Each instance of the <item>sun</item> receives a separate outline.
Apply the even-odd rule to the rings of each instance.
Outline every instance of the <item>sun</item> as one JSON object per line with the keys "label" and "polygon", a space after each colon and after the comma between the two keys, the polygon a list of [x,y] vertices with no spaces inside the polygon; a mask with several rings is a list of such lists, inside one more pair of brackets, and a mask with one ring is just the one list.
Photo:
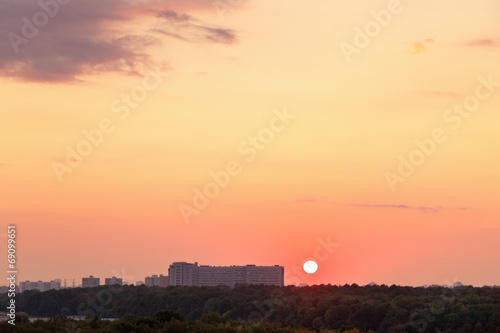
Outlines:
{"label": "sun", "polygon": [[318,267],[317,263],[315,261],[309,260],[304,263],[303,268],[306,273],[311,274],[315,273],[317,271]]}

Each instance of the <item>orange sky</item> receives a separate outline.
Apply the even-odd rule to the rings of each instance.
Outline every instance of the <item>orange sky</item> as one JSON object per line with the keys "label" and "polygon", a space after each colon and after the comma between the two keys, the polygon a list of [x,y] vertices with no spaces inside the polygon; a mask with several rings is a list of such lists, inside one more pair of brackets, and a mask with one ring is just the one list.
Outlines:
{"label": "orange sky", "polygon": [[[91,274],[102,278],[121,275],[132,284],[150,274],[167,274],[170,262],[183,261],[214,265],[284,265],[288,283],[366,284],[370,282],[407,285],[442,284],[458,281],[475,285],[499,285],[500,268],[499,155],[500,87],[498,17],[500,5],[496,0],[462,1],[347,1],[249,0],[239,3],[220,0],[227,5],[218,11],[210,1],[186,1],[96,2],[94,7],[71,3],[60,7],[58,13],[15,53],[7,37],[0,44],[0,87],[3,95],[0,111],[0,210],[2,225],[0,240],[5,251],[7,224],[17,224],[19,280],[77,279]],[[23,16],[30,18],[40,9],[21,1],[0,11],[0,35],[22,34]],[[429,142],[437,128],[443,142],[435,142],[426,156],[414,141]],[[298,269],[307,259],[318,260],[318,273],[309,276]],[[92,149],[81,161],[66,157],[68,149]],[[98,128],[103,136],[89,147],[84,132]],[[216,187],[211,173],[228,173],[229,185]],[[215,190],[213,197],[194,204],[196,191]],[[408,176],[400,173],[402,161],[417,160]],[[329,239],[335,246],[328,250],[320,246]],[[358,35],[368,27],[374,28],[367,37]],[[384,25],[374,19],[385,13]],[[5,259],[0,267],[7,271]]]}

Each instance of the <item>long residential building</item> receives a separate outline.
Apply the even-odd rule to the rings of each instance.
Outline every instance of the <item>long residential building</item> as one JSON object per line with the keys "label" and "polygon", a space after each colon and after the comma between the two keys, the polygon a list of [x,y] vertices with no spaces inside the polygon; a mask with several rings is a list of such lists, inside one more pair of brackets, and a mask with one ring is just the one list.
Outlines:
{"label": "long residential building", "polygon": [[218,266],[198,265],[198,263],[175,262],[169,266],[169,286],[215,286],[222,285],[233,286],[236,284],[258,284],[284,286],[284,267],[279,265],[269,266],[258,266],[254,265],[238,266]]}
{"label": "long residential building", "polygon": [[45,291],[53,289],[57,290],[61,289],[61,279],[57,279],[49,282],[38,281],[36,282],[32,282],[28,280],[23,282],[19,282],[19,292],[22,292],[28,290],[34,290]]}

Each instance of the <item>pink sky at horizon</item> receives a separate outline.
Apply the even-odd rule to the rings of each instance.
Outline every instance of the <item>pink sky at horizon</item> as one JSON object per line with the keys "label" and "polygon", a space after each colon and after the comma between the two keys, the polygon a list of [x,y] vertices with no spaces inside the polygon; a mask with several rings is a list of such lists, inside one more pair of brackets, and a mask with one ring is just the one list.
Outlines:
{"label": "pink sky at horizon", "polygon": [[[0,164],[2,235],[11,223],[17,226],[19,280],[76,279],[78,285],[83,276],[109,277],[126,272],[125,279],[133,283],[153,274],[167,274],[170,262],[183,261],[214,265],[284,265],[288,282],[297,279],[305,283],[414,285],[443,284],[458,281],[476,286],[500,284],[500,255],[499,152],[500,88],[482,86],[480,92],[490,94],[455,129],[447,111],[477,94],[477,88],[488,78],[500,83],[498,17],[500,6],[495,0],[465,1],[401,1],[401,12],[348,62],[341,49],[342,42],[354,45],[355,30],[374,20],[371,12],[385,10],[391,1],[337,1],[315,0],[311,2],[248,0],[223,13],[218,13],[211,1],[193,0],[188,2],[156,1],[108,1],[85,7],[76,2],[61,7],[59,13],[15,54],[6,37],[0,43],[0,85],[4,97],[0,115]],[[64,173],[60,182],[53,162],[64,163],[67,145],[75,149],[85,138],[81,131],[98,128],[102,119],[110,119],[114,127],[73,172]],[[427,140],[438,127],[447,139],[435,145],[435,151],[392,191],[385,173],[398,174],[399,155],[406,159],[418,148],[414,140]],[[228,163],[236,160],[241,171],[202,210],[193,206],[194,191],[213,181],[210,175],[226,169]],[[4,2],[0,16],[0,35],[21,31],[21,17],[38,9],[26,1]],[[124,117],[114,104],[144,85],[144,77],[159,84]],[[314,259],[320,241],[328,238],[337,245],[313,275],[295,272],[306,260]],[[251,148],[250,139],[269,128],[274,136],[249,162],[239,147]],[[271,129],[274,117],[285,109],[292,116],[279,132]],[[183,204],[198,210],[187,224],[179,210]],[[156,81],[148,74],[158,69],[169,74]],[[5,238],[0,237],[1,247],[6,251]],[[0,267],[7,272],[5,259]]]}

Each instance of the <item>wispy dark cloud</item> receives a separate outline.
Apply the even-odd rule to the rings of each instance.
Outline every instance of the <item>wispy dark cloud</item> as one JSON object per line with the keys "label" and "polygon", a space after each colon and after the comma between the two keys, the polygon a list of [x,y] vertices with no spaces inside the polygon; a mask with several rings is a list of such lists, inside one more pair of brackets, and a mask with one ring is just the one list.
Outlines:
{"label": "wispy dark cloud", "polygon": [[421,211],[425,213],[438,213],[444,208],[440,207],[435,207],[417,206],[401,205],[387,204],[377,204],[373,205],[367,204],[352,204],[352,206],[368,208],[389,208],[400,209],[417,210]]}
{"label": "wispy dark cloud", "polygon": [[470,47],[494,47],[499,46],[498,40],[486,38],[482,38],[484,39],[477,39],[466,42],[464,45]]}
{"label": "wispy dark cloud", "polygon": [[165,35],[192,42],[210,42],[231,44],[236,41],[236,34],[234,30],[217,27],[209,26],[185,13],[178,13],[172,10],[166,10],[159,13],[160,22],[154,27],[153,31],[161,33]]}
{"label": "wispy dark cloud", "polygon": [[[79,81],[83,75],[116,72],[129,75],[138,75],[146,69],[153,67],[155,62],[148,53],[151,47],[161,45],[163,36],[169,36],[192,42],[231,43],[237,41],[234,30],[208,25],[175,8],[211,7],[212,3],[205,0],[191,0],[183,3],[178,1],[146,1],[99,0],[71,1],[63,5],[55,1],[43,1],[43,3],[53,3],[52,7],[42,8],[38,1],[26,0],[11,0],[0,2],[0,76],[20,79],[26,81],[51,82],[72,82]],[[150,28],[137,31],[132,29],[134,21],[139,20],[150,21]]]}

